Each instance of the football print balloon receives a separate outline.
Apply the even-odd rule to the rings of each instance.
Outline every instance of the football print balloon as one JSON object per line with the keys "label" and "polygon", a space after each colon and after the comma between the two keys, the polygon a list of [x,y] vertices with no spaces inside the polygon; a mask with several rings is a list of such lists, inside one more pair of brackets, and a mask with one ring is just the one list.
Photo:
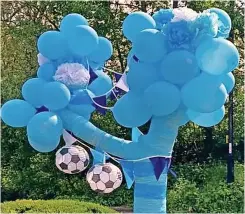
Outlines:
{"label": "football print balloon", "polygon": [[93,190],[100,193],[110,193],[121,185],[122,181],[122,173],[120,169],[116,166],[110,163],[105,163],[107,164],[99,164],[95,165],[91,168],[89,170],[87,174],[87,180],[92,190]]}
{"label": "football print balloon", "polygon": [[81,172],[85,170],[89,164],[89,156],[86,150],[81,147],[76,145],[77,146],[71,145],[73,146],[65,146],[58,150],[56,154],[56,165],[58,169],[64,172],[64,173],[73,174]]}

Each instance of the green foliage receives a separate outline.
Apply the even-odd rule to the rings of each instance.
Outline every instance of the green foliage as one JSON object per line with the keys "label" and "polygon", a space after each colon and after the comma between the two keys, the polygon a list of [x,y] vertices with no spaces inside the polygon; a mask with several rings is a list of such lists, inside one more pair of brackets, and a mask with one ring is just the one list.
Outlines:
{"label": "green foliage", "polygon": [[180,166],[176,169],[178,177],[177,181],[170,179],[169,182],[168,197],[168,201],[167,205],[170,212],[175,213],[219,213],[244,213],[244,183],[243,185],[244,177],[244,170],[243,165],[237,164],[235,168],[235,182],[231,184],[227,184],[225,176],[226,172],[225,166],[221,164],[217,164],[207,165],[184,165]]}
{"label": "green foliage", "polygon": [[42,200],[18,200],[16,201],[6,202],[2,204],[1,209],[2,213],[117,213],[116,211],[111,209],[104,206],[93,203],[84,202],[73,200],[46,200],[48,201]]}

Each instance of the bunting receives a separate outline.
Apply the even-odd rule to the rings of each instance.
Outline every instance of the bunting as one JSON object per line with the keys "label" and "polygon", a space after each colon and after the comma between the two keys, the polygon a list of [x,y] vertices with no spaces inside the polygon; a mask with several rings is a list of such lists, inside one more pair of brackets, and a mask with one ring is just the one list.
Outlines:
{"label": "bunting", "polygon": [[106,108],[107,102],[107,100],[106,95],[102,95],[104,96],[95,97],[91,99],[94,101],[93,106],[95,107],[97,111],[101,113],[103,115],[105,115],[107,110]]}
{"label": "bunting", "polygon": [[90,76],[89,83],[90,85],[97,77],[98,79],[98,75],[93,71],[91,67],[89,67],[89,72]]}
{"label": "bunting", "polygon": [[129,88],[127,82],[127,78],[126,73],[124,73],[119,80],[116,85],[116,87],[121,89],[126,92],[130,91],[129,90]]}
{"label": "bunting", "polygon": [[76,142],[78,140],[74,137],[69,133],[65,130],[63,130],[63,138],[67,146],[69,146]]}
{"label": "bunting", "polygon": [[101,163],[105,163],[106,159],[106,157],[105,153],[100,152],[91,148],[90,149],[91,153],[93,157],[93,165],[99,164]]}
{"label": "bunting", "polygon": [[156,179],[159,180],[160,177],[165,167],[168,167],[169,165],[170,158],[160,157],[152,157],[154,158],[149,158],[153,166]]}
{"label": "bunting", "polygon": [[134,174],[134,162],[132,161],[127,161],[121,160],[118,162],[120,162],[124,175],[126,182],[128,190],[129,189],[131,188],[133,184],[135,179]]}

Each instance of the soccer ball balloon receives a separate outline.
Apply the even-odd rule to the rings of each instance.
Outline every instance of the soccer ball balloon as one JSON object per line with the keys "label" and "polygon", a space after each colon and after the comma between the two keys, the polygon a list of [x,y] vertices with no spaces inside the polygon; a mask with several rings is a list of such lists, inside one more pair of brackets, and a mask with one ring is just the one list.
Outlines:
{"label": "soccer ball balloon", "polygon": [[100,193],[110,193],[121,185],[122,181],[122,173],[120,169],[116,166],[110,163],[105,163],[107,164],[99,164],[95,165],[91,168],[89,170],[87,174],[87,180],[92,190],[93,190]]}
{"label": "soccer ball balloon", "polygon": [[86,150],[83,148],[79,146],[77,146],[71,145],[73,146],[65,146],[60,149],[56,152],[56,164],[57,168],[65,173],[72,174],[78,173],[85,170],[89,164],[89,156]]}

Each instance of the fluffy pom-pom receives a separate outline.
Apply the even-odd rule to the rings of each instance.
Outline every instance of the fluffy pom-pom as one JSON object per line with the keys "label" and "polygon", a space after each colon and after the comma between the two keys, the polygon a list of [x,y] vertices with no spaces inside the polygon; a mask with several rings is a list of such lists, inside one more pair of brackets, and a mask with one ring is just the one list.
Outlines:
{"label": "fluffy pom-pom", "polygon": [[89,83],[90,75],[88,70],[82,65],[78,63],[66,63],[59,66],[54,76],[54,80],[58,81],[64,84],[69,87],[69,86],[74,87],[78,86],[79,87],[85,88]]}

